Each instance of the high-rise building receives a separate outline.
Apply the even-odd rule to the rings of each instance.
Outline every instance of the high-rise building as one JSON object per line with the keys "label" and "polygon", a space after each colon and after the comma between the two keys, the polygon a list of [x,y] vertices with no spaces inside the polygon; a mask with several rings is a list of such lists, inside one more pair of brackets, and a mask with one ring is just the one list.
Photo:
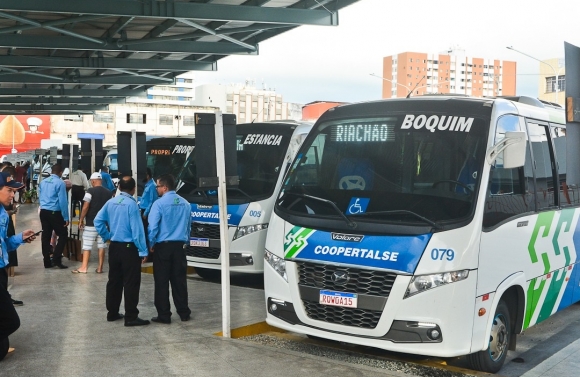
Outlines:
{"label": "high-rise building", "polygon": [[460,94],[478,97],[493,96],[514,96],[516,92],[516,62],[496,59],[489,59],[465,56],[464,50],[459,49],[451,49],[444,53],[434,54],[415,52],[406,52],[383,58],[383,83],[382,98],[406,98],[410,92],[412,96],[428,94]]}

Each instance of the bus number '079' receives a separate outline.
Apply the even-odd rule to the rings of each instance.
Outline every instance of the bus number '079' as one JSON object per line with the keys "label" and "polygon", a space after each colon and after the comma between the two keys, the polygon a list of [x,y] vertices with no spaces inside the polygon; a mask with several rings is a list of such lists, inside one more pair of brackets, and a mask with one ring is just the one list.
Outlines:
{"label": "bus number '079'", "polygon": [[438,249],[436,248],[431,251],[431,258],[434,260],[441,260],[445,259],[449,261],[453,260],[455,256],[455,254],[454,250],[450,249]]}

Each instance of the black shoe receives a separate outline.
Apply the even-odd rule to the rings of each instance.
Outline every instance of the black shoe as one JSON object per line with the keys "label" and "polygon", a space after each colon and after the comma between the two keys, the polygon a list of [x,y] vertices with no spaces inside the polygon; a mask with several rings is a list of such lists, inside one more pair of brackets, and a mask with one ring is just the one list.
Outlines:
{"label": "black shoe", "polygon": [[59,264],[55,264],[54,267],[60,269],[67,269],[68,267],[68,266],[61,264],[63,263],[57,263]]}
{"label": "black shoe", "polygon": [[124,315],[119,313],[115,314],[117,315],[108,316],[110,315],[107,316],[107,321],[112,322],[117,320],[125,318],[124,317]]}
{"label": "black shoe", "polygon": [[171,319],[164,319],[160,317],[155,317],[151,318],[152,323],[153,322],[165,324],[169,324],[171,323]]}
{"label": "black shoe", "polygon": [[48,269],[49,268],[55,267],[54,266],[52,262],[48,262],[50,263],[46,263],[45,262],[44,267]]}
{"label": "black shoe", "polygon": [[150,321],[148,320],[144,320],[140,318],[136,318],[135,320],[130,321],[126,321],[124,325],[127,327],[138,326],[149,325],[150,323]]}
{"label": "black shoe", "polygon": [[181,317],[181,321],[185,321],[183,322],[191,320],[191,316],[189,315]]}
{"label": "black shoe", "polygon": [[12,299],[13,306],[23,306],[23,301],[17,300]]}

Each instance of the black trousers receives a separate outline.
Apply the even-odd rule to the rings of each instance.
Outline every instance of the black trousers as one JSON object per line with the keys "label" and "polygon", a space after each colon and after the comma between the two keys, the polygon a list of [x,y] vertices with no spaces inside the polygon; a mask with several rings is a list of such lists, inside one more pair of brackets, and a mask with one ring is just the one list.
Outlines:
{"label": "black trousers", "polygon": [[139,312],[137,308],[139,300],[139,295],[141,279],[141,258],[138,253],[138,250],[133,243],[124,243],[111,241],[109,248],[109,274],[106,289],[106,306],[108,313],[108,318],[113,318],[118,314],[122,298],[124,292],[125,312],[125,322],[134,321],[138,316]]}
{"label": "black trousers", "polygon": [[184,242],[164,242],[155,244],[153,255],[153,269],[155,290],[154,297],[154,303],[160,318],[165,319],[170,319],[171,315],[169,296],[169,283],[171,285],[173,300],[176,310],[180,317],[186,317],[190,315],[191,311],[188,306],[188,296],[186,276],[187,270],[187,265],[185,253],[183,248]]}
{"label": "black trousers", "polygon": [[[54,264],[60,264],[62,259],[62,255],[67,239],[67,229],[65,226],[65,221],[60,211],[53,211],[41,209],[40,214],[40,219],[43,232],[41,238],[43,259],[45,268],[51,266],[50,254],[53,253],[53,260]],[[58,237],[58,241],[54,251],[51,248],[50,242],[53,230]]]}
{"label": "black trousers", "polygon": [[73,185],[71,189],[71,197],[73,201],[82,201],[84,197],[85,193],[84,187],[82,186]]}
{"label": "black trousers", "polygon": [[8,336],[15,332],[20,326],[20,319],[13,305],[11,298],[7,291],[7,286],[8,276],[5,268],[0,268],[0,360],[2,360],[8,351]]}

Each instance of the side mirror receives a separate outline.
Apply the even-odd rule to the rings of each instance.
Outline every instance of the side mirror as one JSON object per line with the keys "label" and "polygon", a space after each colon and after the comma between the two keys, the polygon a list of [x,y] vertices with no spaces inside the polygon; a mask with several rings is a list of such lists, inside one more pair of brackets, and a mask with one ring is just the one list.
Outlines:
{"label": "side mirror", "polygon": [[490,165],[499,158],[499,156],[503,151],[503,168],[507,169],[520,167],[524,166],[526,150],[526,133],[522,131],[505,132],[505,138],[490,148],[486,154],[486,160]]}

